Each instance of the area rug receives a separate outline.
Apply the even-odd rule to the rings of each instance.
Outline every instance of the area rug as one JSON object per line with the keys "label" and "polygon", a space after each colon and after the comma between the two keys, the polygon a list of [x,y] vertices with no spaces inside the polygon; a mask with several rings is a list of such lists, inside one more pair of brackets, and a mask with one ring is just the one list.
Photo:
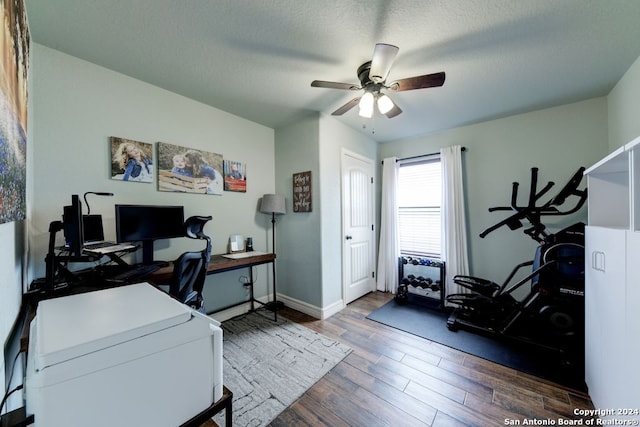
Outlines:
{"label": "area rug", "polygon": [[[233,394],[233,425],[237,427],[244,426],[258,427],[267,425],[339,362],[351,352],[350,348],[305,327],[278,316],[278,323],[273,322],[272,313],[250,313],[222,323],[223,333],[223,370],[224,384]],[[218,425],[224,425],[224,415],[213,417]]]}
{"label": "area rug", "polygon": [[436,305],[425,302],[425,298],[416,297],[410,294],[410,303],[403,305],[397,303],[393,300],[371,313],[367,318],[392,327],[447,346],[544,379],[578,390],[585,390],[584,373],[581,364],[567,365],[557,353],[503,339],[498,339],[461,329],[455,332],[448,329],[446,323],[449,313],[438,309]]}

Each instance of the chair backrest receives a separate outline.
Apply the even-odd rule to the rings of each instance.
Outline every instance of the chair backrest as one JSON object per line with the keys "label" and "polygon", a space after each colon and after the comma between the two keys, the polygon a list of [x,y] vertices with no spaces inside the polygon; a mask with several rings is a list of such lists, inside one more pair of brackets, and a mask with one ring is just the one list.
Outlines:
{"label": "chair backrest", "polygon": [[206,276],[206,272],[211,252],[211,240],[203,231],[205,224],[213,218],[210,216],[194,216],[187,219],[184,224],[185,230],[185,237],[195,239],[206,241],[205,247],[202,251],[194,252],[186,252],[180,255],[174,262],[174,267],[172,279],[170,286],[169,293],[184,303],[198,310],[203,310],[203,302],[202,293]]}

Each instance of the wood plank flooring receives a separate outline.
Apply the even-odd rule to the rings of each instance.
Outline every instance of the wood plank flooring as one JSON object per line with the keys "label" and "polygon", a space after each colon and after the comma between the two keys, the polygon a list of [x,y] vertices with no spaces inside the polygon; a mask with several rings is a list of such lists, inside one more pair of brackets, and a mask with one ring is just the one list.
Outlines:
{"label": "wood plank flooring", "polygon": [[557,419],[579,420],[573,409],[592,409],[592,405],[587,395],[479,358],[366,319],[367,315],[390,300],[392,295],[375,291],[350,304],[339,313],[325,320],[319,320],[287,308],[283,309],[279,314],[351,347],[354,351],[342,361],[272,422],[272,426],[469,426],[535,425],[535,421],[559,423]]}

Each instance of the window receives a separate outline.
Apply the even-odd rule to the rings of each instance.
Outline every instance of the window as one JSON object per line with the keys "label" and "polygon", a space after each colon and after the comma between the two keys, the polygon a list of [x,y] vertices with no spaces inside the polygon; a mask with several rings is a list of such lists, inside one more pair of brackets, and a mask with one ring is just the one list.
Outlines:
{"label": "window", "polygon": [[440,258],[441,250],[441,199],[442,189],[441,166],[440,157],[426,160],[407,162],[400,165],[398,173],[398,222],[400,250],[402,254],[426,256]]}

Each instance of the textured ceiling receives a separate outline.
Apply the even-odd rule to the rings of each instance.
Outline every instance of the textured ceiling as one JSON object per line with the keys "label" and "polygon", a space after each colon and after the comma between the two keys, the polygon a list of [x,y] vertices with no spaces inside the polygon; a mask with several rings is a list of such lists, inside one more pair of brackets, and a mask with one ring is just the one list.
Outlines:
{"label": "textured ceiling", "polygon": [[445,86],[390,94],[405,113],[391,119],[378,115],[368,120],[359,117],[356,108],[336,119],[382,142],[438,131],[515,114],[606,95],[640,54],[640,0],[375,0],[361,1],[347,0],[26,0],[32,40],[42,44],[273,128],[283,126],[315,110],[329,114],[359,93],[309,87],[315,79],[359,84],[355,69],[371,58],[376,42],[398,45],[400,50],[387,81],[443,71],[447,72]]}

